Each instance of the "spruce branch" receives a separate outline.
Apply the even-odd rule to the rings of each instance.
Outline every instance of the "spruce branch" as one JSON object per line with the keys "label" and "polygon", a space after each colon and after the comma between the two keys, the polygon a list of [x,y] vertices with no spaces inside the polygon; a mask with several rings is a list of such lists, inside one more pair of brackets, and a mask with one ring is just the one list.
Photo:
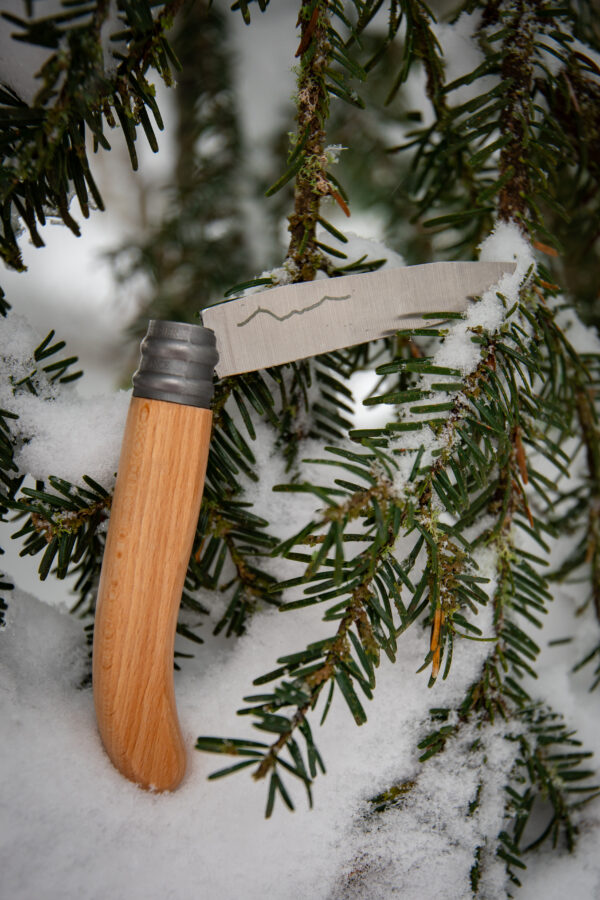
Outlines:
{"label": "spruce branch", "polygon": [[[41,581],[46,578],[55,562],[57,577],[62,579],[71,571],[78,573],[77,589],[81,591],[77,608],[83,603],[88,611],[93,587],[97,581],[104,538],[97,535],[98,528],[105,521],[110,502],[109,493],[91,477],[83,475],[83,484],[73,485],[64,479],[50,476],[47,484],[38,480],[35,488],[23,487],[24,474],[19,471],[15,461],[16,448],[31,436],[20,431],[19,417],[15,412],[3,411],[0,421],[0,469],[5,493],[0,496],[1,512],[15,511],[17,517],[26,519],[13,538],[25,539],[20,556],[42,554],[38,570]],[[65,341],[55,340],[55,332],[51,331],[25,359],[11,356],[10,344],[3,362],[6,366],[9,395],[29,394],[46,398],[50,402],[62,386],[76,381],[83,373],[76,369],[77,357],[64,355]]]}
{"label": "spruce branch", "polygon": [[[325,145],[325,129],[330,110],[330,97],[337,97],[352,105],[360,107],[364,105],[350,83],[351,79],[365,80],[365,69],[349,54],[349,47],[357,33],[339,4],[328,0],[312,0],[301,3],[298,18],[301,33],[296,55],[300,60],[297,76],[296,105],[296,129],[284,174],[267,190],[267,196],[274,194],[294,178],[294,211],[289,218],[290,239],[287,256],[293,271],[292,281],[312,281],[320,268],[332,275],[335,267],[326,260],[325,253],[332,253],[331,248],[317,241],[317,224],[321,225],[335,235],[340,233],[320,215],[320,208],[323,198],[332,197],[346,215],[350,215],[345,191],[330,170],[333,160]],[[337,18],[350,34],[350,39],[345,40],[333,24]],[[352,3],[361,14],[364,10],[362,4]]]}
{"label": "spruce branch", "polygon": [[[338,489],[304,484],[285,485],[285,491],[313,493],[327,504],[319,518],[279,547],[279,553],[306,563],[305,575],[279,585],[281,589],[308,583],[304,599],[283,605],[284,611],[324,601],[334,601],[324,619],[340,619],[334,636],[279,660],[282,667],[255,680],[258,685],[289,674],[293,681],[281,681],[273,693],[246,698],[252,705],[242,712],[258,717],[257,727],[278,734],[274,742],[252,752],[258,763],[256,773],[259,778],[277,768],[281,752],[293,738],[295,731],[306,725],[308,713],[314,709],[325,683],[332,685],[323,715],[324,719],[336,685],[359,725],[367,718],[354,685],[370,697],[375,684],[374,674],[381,648],[393,661],[398,636],[429,607],[436,638],[425,658],[425,666],[433,662],[435,675],[439,669],[441,645],[471,627],[460,611],[488,600],[467,570],[467,557],[437,524],[430,502],[434,490],[449,497],[438,481],[451,452],[448,445],[437,461],[425,469],[408,498],[400,499],[391,486],[396,467],[391,456],[378,449],[364,456],[345,451],[339,464],[368,484],[365,488],[337,479]],[[365,527],[359,538],[368,544],[352,561],[345,560],[343,545],[356,536],[348,528],[362,518]],[[227,739],[199,738],[197,748],[220,753],[238,753],[240,744]],[[409,555],[401,563],[391,554],[401,530],[418,535]],[[426,542],[431,562],[415,587],[409,576]],[[488,376],[491,355],[489,351],[467,387],[475,399],[482,389],[477,380]],[[397,582],[401,581],[414,595],[409,605],[403,604]],[[464,398],[447,418],[457,428]],[[293,548],[304,543],[315,548],[313,555],[298,554]],[[292,705],[291,716],[282,716],[279,711]],[[392,605],[400,617],[400,624],[395,623]],[[406,362],[403,357],[394,367],[399,368]],[[312,735],[306,752],[313,747]]]}
{"label": "spruce branch", "polygon": [[[461,726],[474,716],[480,722],[488,718],[493,722],[496,711],[516,729],[508,738],[517,742],[520,750],[507,791],[506,817],[511,823],[509,828],[501,832],[498,856],[504,859],[512,882],[520,884],[514,869],[524,869],[523,854],[551,837],[555,846],[562,833],[569,849],[573,847],[576,830],[573,814],[581,802],[588,802],[597,795],[597,787],[588,783],[594,772],[579,767],[591,754],[578,751],[571,753],[553,752],[574,740],[557,715],[532,702],[527,692],[519,682],[524,673],[536,674],[531,667],[539,651],[538,646],[516,622],[515,612],[540,628],[539,614],[551,597],[549,583],[518,549],[516,542],[517,515],[522,504],[522,492],[518,483],[524,474],[524,454],[519,431],[513,431],[514,446],[489,507],[500,518],[483,540],[495,546],[498,560],[498,584],[494,598],[494,625],[498,640],[492,654],[484,664],[481,678],[469,688],[463,704],[459,707],[457,725],[439,727],[421,742],[422,761],[444,750]],[[523,835],[538,796],[549,799],[553,811],[540,835],[527,847],[523,847]],[[566,339],[546,307],[539,308],[550,352],[555,351],[557,343],[565,351]],[[581,397],[578,381],[585,371],[571,347],[568,357],[575,366],[574,395]],[[442,710],[434,710],[434,718],[448,719]],[[477,875],[481,872],[480,859],[476,866]]]}
{"label": "spruce branch", "polygon": [[[375,683],[374,669],[379,663],[379,648],[371,622],[374,599],[371,587],[379,559],[364,555],[365,573],[350,595],[334,635],[301,653],[281,658],[282,669],[256,680],[254,684],[263,684],[285,671],[293,675],[293,681],[282,681],[272,694],[246,697],[246,701],[253,704],[241,711],[256,717],[256,728],[278,734],[275,741],[252,752],[258,764],[252,776],[257,780],[271,774],[271,785],[267,807],[267,816],[272,810],[274,786],[283,789],[277,766],[282,767],[303,780],[308,790],[311,780],[306,773],[316,774],[316,760],[323,772],[324,767],[315,747],[307,720],[308,711],[314,710],[324,687],[330,685],[330,696],[324,709],[322,722],[326,717],[335,684],[344,696],[358,725],[366,721],[366,716],[352,682],[356,678],[368,698]],[[197,749],[238,755],[241,746],[256,746],[243,742],[211,738],[198,738]],[[306,740],[306,763],[295,738],[298,729]],[[380,559],[387,555],[395,537],[391,536],[378,549]],[[291,705],[296,707],[291,714],[281,715],[280,711]],[[281,754],[286,749],[290,752],[292,763],[282,758]],[[362,664],[362,670],[351,653],[354,649]]]}
{"label": "spruce branch", "polygon": [[[77,573],[76,589],[79,599],[74,609],[84,608],[87,615],[93,609],[94,593],[98,578],[104,540],[100,527],[105,520],[110,503],[110,494],[91,477],[83,475],[82,484],[74,485],[61,478],[49,476],[47,484],[38,480],[35,488],[23,487],[24,475],[15,463],[16,449],[31,436],[22,431],[17,413],[3,411],[0,420],[0,474],[3,484],[0,506],[3,516],[9,511],[15,512],[17,519],[25,517],[25,521],[13,537],[24,540],[20,556],[41,554],[38,572],[41,580],[45,580],[55,563],[54,572],[59,579],[71,572]],[[83,374],[74,368],[78,358],[64,355],[65,341],[54,341],[54,330],[31,352],[30,357],[24,360],[11,355],[9,346],[4,361],[7,373],[9,395],[28,394],[45,397],[50,403],[62,386],[78,379]]]}
{"label": "spruce branch", "polygon": [[[217,392],[217,400],[203,502],[186,581],[187,590],[191,592],[201,587],[230,593],[229,604],[215,627],[215,634],[225,629],[226,636],[243,634],[248,618],[262,604],[277,605],[279,601],[273,578],[259,566],[261,558],[269,555],[277,540],[268,533],[269,523],[252,512],[249,504],[238,499],[243,489],[240,473],[255,480],[252,466],[256,462],[249,446],[224,406],[232,394],[242,403],[243,388],[247,391],[255,384],[263,385],[261,375],[254,373],[244,379],[227,379]],[[264,395],[271,397],[264,388]],[[251,419],[247,418],[252,430]]]}
{"label": "spruce branch", "polygon": [[[493,723],[497,712],[510,726],[505,738],[516,743],[519,749],[506,788],[506,824],[499,836],[497,855],[505,861],[511,882],[520,885],[515,870],[525,869],[524,854],[551,837],[555,846],[562,833],[568,848],[572,849],[577,828],[574,820],[575,811],[582,803],[591,801],[598,793],[598,786],[589,783],[595,772],[579,767],[592,755],[586,752],[555,752],[566,745],[581,746],[568,731],[558,715],[533,702],[519,682],[525,670],[532,672],[523,657],[534,661],[539,649],[517,624],[514,613],[519,607],[519,591],[534,591],[542,604],[551,598],[547,583],[519,552],[516,546],[512,517],[519,505],[511,489],[511,499],[502,505],[500,521],[491,533],[498,557],[498,584],[494,597],[494,624],[498,640],[495,649],[484,665],[481,676],[468,690],[454,724],[448,725],[450,710],[436,709],[431,711],[432,719],[442,723],[419,743],[422,762],[448,749],[462,727],[474,719],[479,730],[486,721]],[[532,816],[536,797],[548,798],[553,813],[534,842],[524,848],[523,839],[525,829]],[[476,852],[475,873],[479,882],[485,857]],[[504,480],[512,485],[518,462],[512,459],[513,473],[505,472]],[[533,598],[530,593],[526,600],[530,605]]]}
{"label": "spruce branch", "polygon": [[[291,282],[312,281],[318,270],[323,269],[332,275],[343,273],[326,259],[325,253],[329,248],[317,239],[317,224],[321,225],[334,234],[340,234],[320,214],[320,204],[324,197],[331,196],[348,212],[343,190],[329,171],[332,160],[325,147],[325,127],[329,111],[329,98],[331,93],[352,101],[338,68],[346,69],[353,75],[362,76],[362,71],[348,56],[342,39],[331,23],[337,16],[347,28],[348,23],[338,4],[331,4],[326,0],[313,0],[301,3],[298,22],[302,30],[296,56],[300,57],[297,79],[297,127],[285,172],[267,192],[267,197],[273,194],[294,177],[294,211],[289,218],[290,242],[284,266]],[[332,354],[320,360],[320,369],[313,373],[311,365],[304,360],[268,372],[276,382],[281,397],[278,417],[279,444],[291,469],[296,459],[301,439],[310,435],[301,422],[311,406],[310,392],[315,375],[318,387],[327,382],[329,390],[321,388],[321,400],[314,405],[315,416],[312,433],[326,432],[330,438],[340,436],[340,429],[348,430],[350,423],[343,411],[344,403],[342,396],[348,392],[343,385],[338,389],[334,375],[322,373],[326,366],[336,374],[340,371],[339,361]]]}
{"label": "spruce branch", "polygon": [[[394,658],[397,638],[425,613],[431,630],[423,667],[431,666],[431,685],[441,670],[446,678],[458,639],[490,640],[491,650],[480,679],[469,688],[460,707],[456,727],[444,724],[421,741],[422,761],[442,751],[463,721],[517,721],[532,700],[522,685],[523,676],[533,675],[539,647],[520,624],[519,617],[538,628],[551,596],[548,579],[539,574],[537,557],[518,547],[518,534],[525,533],[547,552],[544,534],[559,527],[545,522],[543,510],[554,506],[550,488],[529,461],[532,452],[541,452],[562,472],[561,443],[577,426],[574,398],[578,384],[588,384],[590,375],[556,323],[552,309],[545,303],[539,279],[528,277],[500,330],[490,336],[475,330],[470,339],[481,346],[481,360],[474,372],[458,381],[460,373],[439,367],[427,354],[401,355],[377,370],[385,377],[401,375],[401,391],[393,389],[371,398],[370,402],[399,404],[405,415],[380,431],[353,434],[368,450],[367,454],[331,449],[352,480],[336,479],[335,486],[296,483],[285,486],[285,491],[311,493],[326,505],[317,518],[278,548],[280,553],[305,565],[304,574],[279,585],[282,590],[304,584],[304,598],[283,604],[283,611],[327,601],[331,604],[324,620],[339,620],[336,636],[278,660],[281,667],[255,680],[258,685],[284,677],[272,693],[248,697],[244,714],[256,716],[259,729],[276,732],[276,740],[252,751],[257,773],[278,776],[269,791],[268,812],[280,787],[282,751],[309,722],[325,683],[338,687],[358,723],[365,715],[357,688],[368,696],[375,686],[373,651]],[[494,634],[484,636],[468,618],[489,600],[484,588],[487,579],[477,576],[477,547],[492,547],[498,560],[497,586],[493,600]],[[411,432],[429,428],[435,434],[435,455],[423,466],[419,438],[403,447]],[[243,742],[200,737],[197,748],[220,753],[238,752]],[[398,495],[397,470],[407,451],[416,455],[406,491]],[[400,534],[416,535],[411,551],[401,559],[393,552]],[[507,833],[501,850],[511,867],[522,851]],[[496,522],[474,539],[466,533],[486,511]],[[345,559],[344,548],[353,539],[369,543],[352,561]],[[557,818],[569,830],[563,789],[556,794]],[[427,329],[427,340],[444,339],[448,331],[437,326]],[[452,514],[456,523],[450,527],[439,522],[439,507]],[[438,388],[449,389],[452,399],[440,407]],[[415,565],[425,551],[428,562],[422,571]],[[296,743],[304,767],[294,770],[297,777],[309,770]],[[324,719],[335,691],[330,688],[323,713]],[[312,731],[305,753],[315,753]],[[366,616],[368,635],[357,626]],[[304,543],[313,553],[296,551]]]}
{"label": "spruce branch", "polygon": [[291,157],[296,157],[299,163],[293,162],[294,168],[299,165],[295,179],[294,198],[294,212],[289,219],[290,240],[287,255],[293,262],[297,272],[296,281],[311,281],[322,264],[322,254],[317,246],[316,231],[321,199],[334,191],[327,174],[327,159],[324,151],[325,141],[324,125],[329,115],[329,96],[325,80],[333,49],[330,40],[329,3],[325,0],[301,4],[298,21],[301,26],[301,39],[296,55],[301,58],[297,89],[297,133]]}
{"label": "spruce branch", "polygon": [[[576,811],[599,795],[599,785],[589,784],[596,772],[582,767],[592,754],[579,749],[581,744],[567,728],[561,716],[541,704],[532,704],[521,711],[517,720],[524,726],[522,734],[509,736],[518,744],[519,752],[512,775],[512,783],[507,789],[507,815],[512,818],[510,833],[501,831],[498,853],[506,862],[509,875],[515,884],[520,885],[513,867],[524,868],[523,855],[550,839],[555,848],[562,837],[569,852],[574,849],[577,834]],[[532,818],[536,798],[549,802],[552,812],[543,830],[527,845],[523,847],[525,828]]]}
{"label": "spruce branch", "polygon": [[[392,102],[401,86],[407,81],[413,65],[418,61],[424,66],[426,77],[426,91],[439,122],[443,122],[448,112],[444,94],[445,80],[443,52],[431,26],[436,23],[435,16],[429,7],[421,0],[403,0],[400,4],[394,2],[390,3],[387,43],[395,37],[403,19],[405,27],[405,35],[402,64],[389,92],[386,101],[386,105]],[[366,67],[370,69],[379,57],[379,53]],[[401,15],[397,10],[401,7]]]}
{"label": "spruce branch", "polygon": [[105,121],[111,128],[119,120],[134,168],[138,168],[135,144],[137,126],[141,123],[153,146],[155,139],[146,108],[151,110],[160,129],[162,122],[154,96],[154,89],[145,78],[148,68],[154,68],[168,84],[171,80],[171,66],[177,64],[165,37],[165,33],[182,4],[182,0],[167,0],[154,17],[146,0],[134,0],[123,5],[121,12],[124,28],[119,37],[125,44],[125,52],[113,51],[118,63],[113,73],[105,69],[101,33],[109,11],[109,0],[99,0],[85,10],[85,22],[79,22],[81,12],[77,8],[41,19],[9,16],[11,22],[21,30],[16,37],[22,41],[47,46],[53,50],[40,70],[41,85],[31,107],[10,91],[3,90],[0,99],[3,116],[0,126],[0,150],[3,160],[0,194],[3,210],[0,252],[7,265],[18,270],[24,269],[15,231],[15,221],[22,219],[35,245],[43,245],[36,224],[45,225],[47,215],[57,215],[78,236],[79,227],[69,210],[70,198],[76,193],[83,217],[89,217],[90,195],[98,208],[103,209],[103,202],[91,172],[86,145],[86,134],[91,133],[95,148],[111,149],[103,130]]}
{"label": "spruce branch", "polygon": [[[340,4],[312,0],[301,5],[298,21],[301,31],[297,54],[301,58],[297,76],[297,130],[293,138],[286,171],[266,193],[269,197],[294,178],[294,213],[289,217],[290,244],[283,268],[232,288],[228,294],[264,285],[312,280],[319,268],[332,277],[355,271],[371,271],[380,266],[384,260],[369,261],[361,260],[335,265],[326,254],[334,255],[346,260],[346,254],[333,250],[316,237],[318,224],[343,243],[347,239],[321,215],[321,201],[330,195],[346,210],[345,193],[330,170],[336,155],[325,146],[325,126],[329,111],[330,94],[341,98],[350,103],[358,102],[346,79],[364,77],[363,70],[348,53],[349,44],[334,26],[337,19],[351,36],[356,33]],[[349,418],[351,394],[343,382],[369,356],[363,352],[327,354],[312,365],[304,360],[268,372],[276,383],[280,398],[276,419],[279,432],[278,448],[284,453],[289,469],[293,468],[302,438],[326,436],[330,440],[341,440],[351,426]]]}
{"label": "spruce branch", "polygon": [[[55,576],[61,580],[72,572],[88,575],[90,565],[95,569],[98,576],[104,541],[97,534],[99,527],[106,521],[112,496],[90,478],[84,476],[86,487],[73,486],[65,480],[50,476],[48,486],[39,481],[34,489],[22,487],[20,496],[14,501],[7,501],[7,505],[21,514],[29,514],[24,524],[13,536],[14,540],[25,538],[20,556],[42,554],[38,570],[40,580],[45,580],[56,561]],[[79,609],[84,602],[89,599],[89,589],[87,585],[75,608]]]}
{"label": "spruce branch", "polygon": [[[490,227],[493,213],[503,221],[518,221],[521,229],[551,248],[570,241],[565,206],[571,206],[569,191],[576,190],[595,220],[597,191],[591,189],[595,168],[588,149],[596,144],[595,107],[595,76],[590,77],[590,63],[580,59],[572,44],[572,32],[577,26],[577,12],[568,5],[549,9],[542,4],[465,3],[463,9],[473,16],[478,9],[483,13],[474,34],[484,57],[473,71],[447,83],[444,74],[443,47],[438,49],[427,14],[421,11],[418,27],[426,54],[411,50],[411,57],[424,56],[429,94],[436,117],[432,124],[407,133],[407,141],[394,149],[412,156],[412,169],[407,184],[426,226],[441,234],[449,224],[461,235],[447,251],[468,253]],[[458,103],[454,99],[456,90],[473,86],[473,97]],[[587,211],[581,218],[583,230],[593,231]],[[558,58],[562,65],[563,75],[548,62]],[[564,121],[564,128],[556,129],[556,120]],[[450,169],[454,178],[446,178]]]}
{"label": "spruce branch", "polygon": [[503,42],[500,75],[503,82],[510,85],[508,99],[501,112],[499,126],[502,141],[499,164],[499,172],[502,183],[498,196],[498,215],[500,220],[517,222],[523,229],[530,215],[527,199],[532,193],[529,166],[523,150],[529,140],[530,120],[530,101],[533,79],[532,57],[534,48],[534,36],[531,25],[535,12],[529,4],[520,1],[514,5],[514,14],[510,21],[506,23],[507,35]]}

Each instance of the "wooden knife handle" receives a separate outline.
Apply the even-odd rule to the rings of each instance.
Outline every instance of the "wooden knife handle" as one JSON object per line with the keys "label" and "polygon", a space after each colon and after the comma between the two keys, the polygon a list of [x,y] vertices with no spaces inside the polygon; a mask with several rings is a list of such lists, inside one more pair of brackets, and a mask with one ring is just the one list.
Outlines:
{"label": "wooden knife handle", "polygon": [[173,790],[185,773],[186,757],[175,704],[173,677],[174,639],[179,605],[200,508],[211,430],[211,410],[160,401],[134,397],[128,414],[100,582],[94,632],[93,669],[94,699],[100,735],[110,758],[121,774],[148,789]]}
{"label": "wooden knife handle", "polygon": [[134,391],[126,424],[98,592],[93,644],[93,691],[99,732],[110,759],[122,774],[143,787],[159,791],[175,789],[185,774],[186,755],[175,704],[173,673],[174,640],[179,606],[200,509],[211,433],[212,414],[209,408],[216,355],[214,334],[201,326],[152,321],[142,345],[142,360],[134,378]]}

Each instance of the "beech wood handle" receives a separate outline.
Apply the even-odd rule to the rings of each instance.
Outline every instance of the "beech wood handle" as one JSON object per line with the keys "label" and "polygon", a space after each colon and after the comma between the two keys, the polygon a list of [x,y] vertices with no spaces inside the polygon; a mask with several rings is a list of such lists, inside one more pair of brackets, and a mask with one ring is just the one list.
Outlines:
{"label": "beech wood handle", "polygon": [[144,787],[161,791],[174,789],[185,775],[186,755],[175,704],[173,677],[174,640],[179,605],[201,503],[211,430],[212,413],[208,409],[134,396],[131,401],[123,442],[101,574],[94,631],[93,662],[94,701],[101,738],[112,762],[123,775]]}

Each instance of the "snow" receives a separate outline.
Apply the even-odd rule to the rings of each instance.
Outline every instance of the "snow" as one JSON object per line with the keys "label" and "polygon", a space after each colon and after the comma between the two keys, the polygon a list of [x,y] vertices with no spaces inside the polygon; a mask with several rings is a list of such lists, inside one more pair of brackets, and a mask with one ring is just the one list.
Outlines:
{"label": "snow", "polygon": [[[486,836],[500,832],[503,822],[503,785],[514,761],[514,748],[505,740],[501,729],[486,728],[479,730],[465,725],[443,754],[431,759],[424,768],[416,784],[387,815],[358,822],[354,827],[352,850],[355,855],[360,840],[360,856],[349,859],[346,865],[346,886],[339,896],[345,900],[386,900],[390,897],[401,897],[405,900],[420,900],[434,895],[442,900],[470,897],[470,871],[473,864],[473,848],[486,843]],[[506,879],[503,863],[489,851],[485,857],[480,885],[481,895],[488,900],[499,900],[506,897]],[[480,788],[480,770],[485,755],[487,777],[484,786]],[[480,804],[470,815],[469,806],[479,795]]]}
{"label": "snow", "polygon": [[[302,790],[294,795],[298,807],[294,815],[277,808],[272,821],[263,820],[265,786],[246,778],[207,782],[206,775],[220,765],[217,759],[190,752],[190,770],[180,790],[172,795],[150,796],[122,779],[106,759],[96,734],[90,688],[79,689],[85,662],[81,624],[18,592],[10,604],[10,624],[2,636],[1,676],[5,689],[0,697],[3,748],[4,846],[1,856],[4,890],[12,898],[76,896],[80,897],[185,898],[200,886],[206,897],[325,897],[333,892],[352,841],[351,820],[368,797],[394,780],[415,776],[415,748],[430,698],[415,670],[422,653],[420,636],[408,637],[398,666],[382,665],[375,702],[369,705],[370,724],[359,731],[342,703],[335,704],[318,740],[330,772],[315,786],[316,809],[308,811]],[[197,732],[240,734],[244,729],[233,713],[252,678],[274,655],[274,647],[295,646],[315,630],[308,617],[269,612],[256,619],[248,634],[229,653],[202,653],[177,676],[178,706],[189,749]],[[442,687],[435,700],[440,703],[456,700],[480,666],[482,645],[472,643],[460,677]],[[464,786],[463,801],[470,795],[471,784]],[[35,851],[36,867],[28,862]],[[389,708],[399,711],[390,719]]]}
{"label": "snow", "polygon": [[3,404],[20,416],[15,429],[23,442],[17,451],[15,459],[20,471],[46,481],[49,475],[58,476],[74,484],[83,484],[82,475],[88,475],[108,490],[114,487],[121,444],[131,391],[118,391],[111,395],[82,398],[74,388],[55,398],[45,398],[23,393]]}
{"label": "snow", "polygon": [[[535,269],[535,260],[530,246],[516,224],[497,222],[491,233],[480,245],[480,261],[515,262],[514,271],[505,273],[498,282],[487,289],[478,301],[469,305],[463,317],[446,326],[447,334],[435,349],[431,361],[432,366],[458,369],[464,378],[473,372],[481,361],[481,345],[470,341],[475,329],[482,328],[488,334],[497,334],[518,301],[520,288]],[[397,444],[397,449],[407,451],[400,459],[394,487],[399,497],[408,490],[408,480],[414,464],[414,451],[425,448],[420,465],[424,467],[431,464],[436,451],[447,449],[453,444],[457,416],[436,434],[427,426],[412,432],[403,433]],[[415,388],[428,392],[430,383],[439,381],[439,375],[424,374],[417,380]],[[423,414],[404,411],[402,422],[421,421]],[[456,401],[458,415],[460,404],[460,391],[445,393],[446,401]],[[468,411],[468,404],[463,404],[464,410]]]}
{"label": "snow", "polygon": [[554,300],[555,318],[558,325],[565,333],[570,343],[579,354],[600,354],[600,338],[595,328],[584,324],[579,318],[571,306],[564,305],[564,298],[559,297]]}
{"label": "snow", "polygon": [[349,149],[339,144],[332,144],[326,146],[323,151],[327,159],[329,165],[337,164],[339,161],[340,155],[343,150]]}
{"label": "snow", "polygon": [[[499,261],[514,261],[516,265],[515,272],[503,275],[499,282],[486,290],[479,301],[469,306],[463,319],[451,326],[442,346],[435,354],[434,365],[459,368],[464,376],[472,373],[481,360],[480,347],[469,340],[475,327],[481,326],[489,335],[496,333],[505,320],[506,314],[518,300],[519,290],[535,261],[529,244],[515,224],[497,223],[493,231],[480,245],[480,260],[484,262]],[[502,294],[504,302],[497,295]]]}
{"label": "snow", "polygon": [[524,877],[524,888],[515,895],[520,900],[538,900],[542,897],[546,900],[562,900],[566,897],[570,897],[574,900],[593,900],[600,896],[600,873],[597,862],[600,851],[600,842],[598,838],[599,821],[590,819],[588,827],[583,829],[578,839],[578,851],[574,854],[545,848],[541,851],[538,864]]}
{"label": "snow", "polygon": [[[184,900],[197,893],[209,898],[261,900],[264,896],[318,900],[383,900],[396,896],[411,900],[432,896],[453,900],[468,898],[473,848],[496,835],[502,825],[503,789],[515,749],[501,724],[476,732],[464,726],[442,754],[420,765],[417,751],[429,707],[455,704],[478,672],[489,645],[465,640],[448,680],[427,691],[424,674],[416,674],[428,638],[415,627],[402,636],[397,664],[381,663],[375,699],[367,705],[368,723],[357,729],[343,702],[335,700],[326,724],[314,734],[329,771],[314,786],[315,808],[308,810],[302,789],[289,784],[296,807],[294,814],[277,805],[271,820],[263,819],[266,786],[242,774],[209,783],[205,777],[223,764],[219,758],[192,751],[197,733],[255,737],[247,722],[234,716],[252,681],[280,654],[319,636],[313,609],[283,614],[270,610],[255,615],[247,635],[233,643],[209,640],[175,677],[178,708],[189,753],[189,770],[181,787],[173,794],[149,795],[120,777],[103,753],[95,727],[91,689],[80,685],[89,667],[82,623],[17,590],[9,601],[8,626],[0,635],[0,736],[3,748],[0,864],[4,894],[12,900],[79,898],[97,900],[109,895],[121,900]],[[530,859],[519,898],[559,897],[559,885],[575,897],[596,897],[600,878],[597,806],[580,815],[581,843],[574,856],[548,851]],[[600,748],[600,723],[590,716],[586,676],[569,673],[578,650],[572,645],[544,646],[536,695],[550,695],[588,746]],[[569,587],[559,591],[543,638],[594,629],[593,614],[575,617]],[[480,892],[488,900],[506,897],[504,866],[486,845]],[[411,787],[395,808],[366,819],[376,794],[409,783]],[[478,792],[478,773],[485,753],[487,775],[475,811],[465,815]],[[491,623],[490,609],[483,611],[483,629]]]}
{"label": "snow", "polygon": [[51,374],[39,370],[44,366],[55,361],[56,356],[36,364],[32,354],[42,340],[24,316],[10,313],[0,332],[0,354],[5,370],[15,384],[37,369],[38,373],[34,379],[37,396],[22,388],[12,389],[7,379],[0,382],[0,407],[19,416],[12,427],[17,441],[15,461],[22,473],[45,481],[51,474],[76,484],[83,484],[82,475],[89,475],[110,491],[114,484],[126,416],[130,398],[130,391],[121,391],[94,396],[81,396],[75,385],[58,386],[49,380]]}
{"label": "snow", "polygon": [[[368,237],[361,236],[353,231],[340,230],[346,239],[345,243],[323,229],[317,229],[317,240],[337,251],[346,254],[348,264],[364,257],[364,263],[377,260],[386,260],[381,269],[404,266],[405,262],[402,256],[381,241]],[[325,256],[335,265],[345,266],[347,260],[342,260],[325,252]]]}
{"label": "snow", "polygon": [[[583,43],[572,35],[562,33],[568,42],[566,47],[560,42],[554,39],[553,35],[545,35],[543,42],[539,42],[536,51],[536,57],[541,65],[555,77],[566,69],[565,62],[573,62],[573,55],[578,53],[580,57],[575,65],[581,65],[585,78],[591,82],[600,83],[600,53],[593,48]],[[582,55],[586,60],[580,59]]]}
{"label": "snow", "polygon": [[[451,24],[442,22],[432,23],[431,28],[442,50],[444,63],[445,79],[447,84],[469,74],[484,62],[485,57],[478,45],[476,35],[481,26],[481,15],[479,11],[474,14],[462,13],[456,22]],[[464,84],[454,90],[451,95],[452,105],[458,106],[487,90],[491,90],[497,82],[497,77],[486,76],[475,84]]]}

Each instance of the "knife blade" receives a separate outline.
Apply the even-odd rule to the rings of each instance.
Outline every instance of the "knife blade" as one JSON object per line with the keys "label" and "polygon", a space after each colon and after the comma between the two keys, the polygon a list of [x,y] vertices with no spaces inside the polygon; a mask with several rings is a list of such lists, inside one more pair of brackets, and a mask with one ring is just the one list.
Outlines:
{"label": "knife blade", "polygon": [[208,307],[202,313],[203,325],[216,333],[219,358],[215,371],[220,378],[277,365],[377,339],[406,328],[418,327],[423,313],[444,313],[465,311],[471,298],[479,295],[506,274],[514,272],[515,262],[438,262],[429,264],[390,268],[375,272],[280,286]]}

